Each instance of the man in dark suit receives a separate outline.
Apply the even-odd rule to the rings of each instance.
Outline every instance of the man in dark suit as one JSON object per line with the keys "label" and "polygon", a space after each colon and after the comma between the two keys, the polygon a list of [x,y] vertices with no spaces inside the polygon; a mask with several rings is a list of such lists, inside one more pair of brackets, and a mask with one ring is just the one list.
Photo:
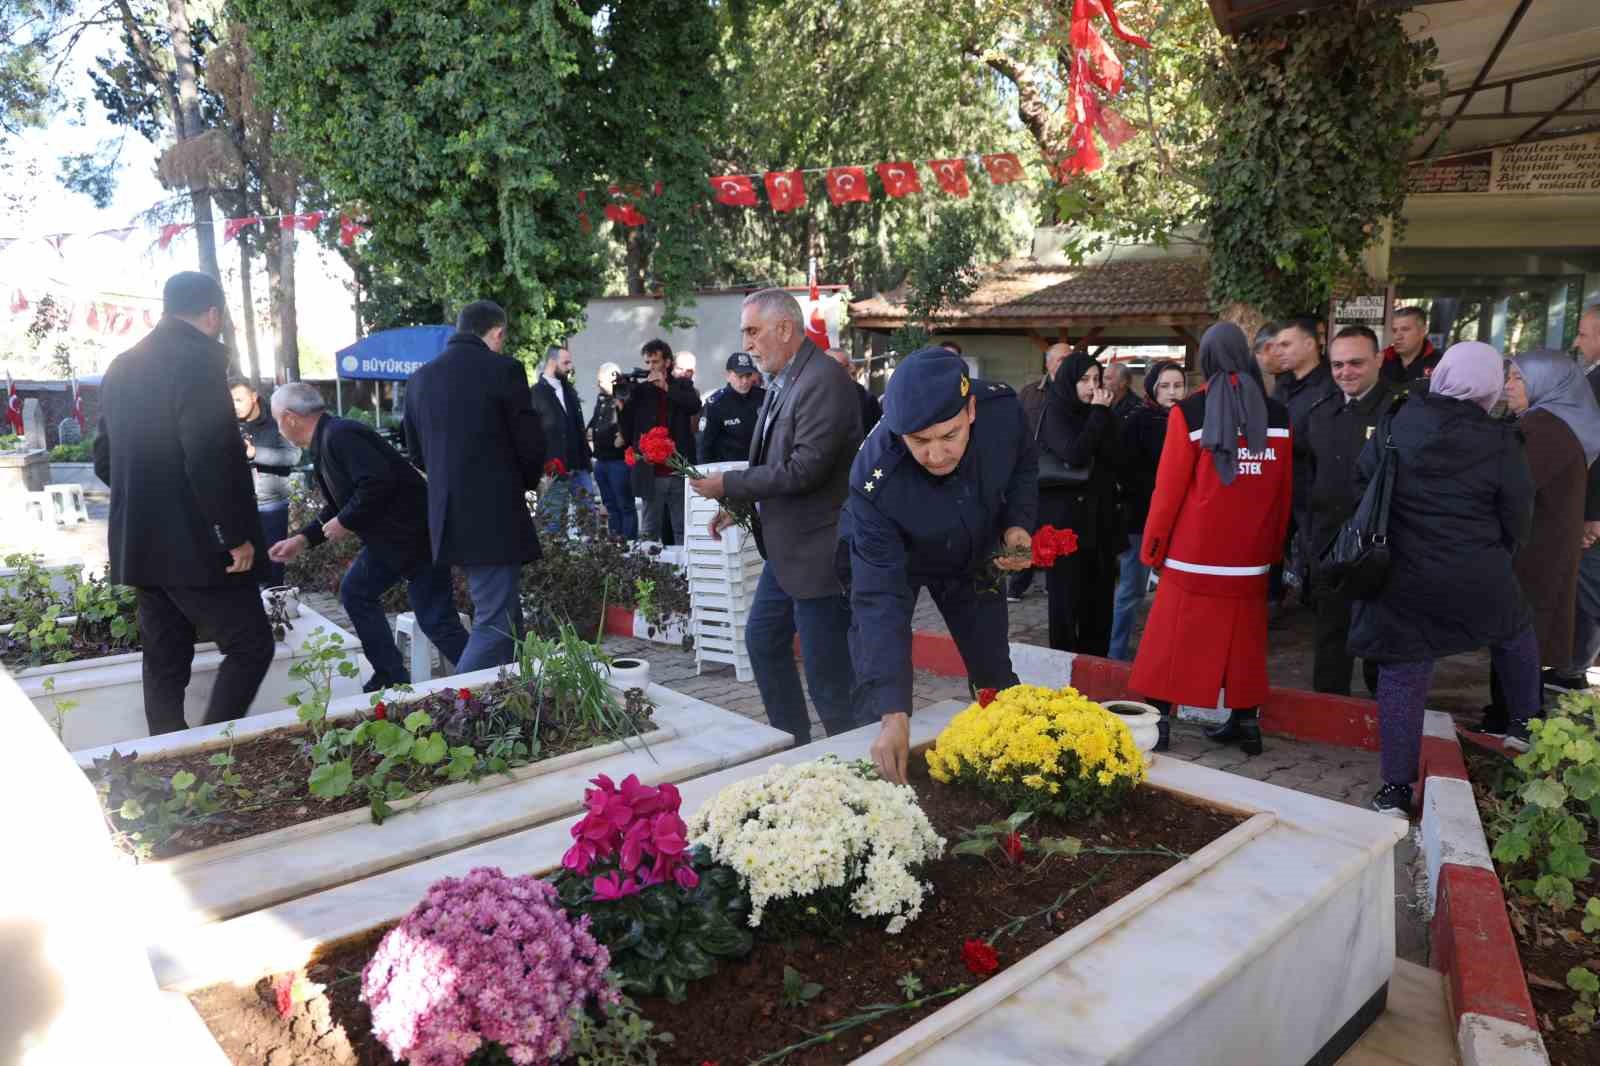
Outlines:
{"label": "man in dark suit", "polygon": [[466,573],[474,606],[474,627],[456,668],[463,673],[510,663],[521,624],[519,580],[522,565],[541,556],[525,493],[538,487],[545,458],[545,442],[522,363],[502,353],[507,337],[507,315],[497,304],[486,300],[468,304],[459,315],[457,330],[440,355],[411,374],[406,390],[404,425],[410,457],[427,475],[429,530],[435,562],[461,567]]}
{"label": "man in dark suit", "polygon": [[[680,455],[691,461],[697,454],[695,432],[703,402],[694,386],[693,367],[678,365],[668,342],[658,338],[644,343],[641,354],[648,376],[633,386],[623,416],[627,427],[624,435],[629,446],[638,451],[642,437],[652,428],[666,425]],[[638,515],[639,539],[667,544],[683,542],[684,504],[683,479],[664,464],[655,467],[641,461],[633,467],[633,492],[644,504]]]}
{"label": "man in dark suit", "polygon": [[[857,396],[862,422],[863,438],[869,434],[882,416],[882,407],[879,401],[863,384],[856,382]],[[826,354],[836,362],[854,379],[850,354],[843,349],[831,348],[826,350]]]}
{"label": "man in dark suit", "polygon": [[[596,499],[596,488],[592,471],[592,452],[588,439],[579,395],[572,383],[573,363],[570,351],[563,346],[551,346],[546,352],[542,373],[533,387],[534,400],[544,428],[546,443],[546,487],[540,498],[540,518],[543,531],[547,536],[564,536],[568,508],[574,501],[574,492],[581,494],[581,504],[592,507]],[[562,469],[555,468],[554,462],[561,459]]]}
{"label": "man in dark suit", "polygon": [[[803,313],[795,298],[781,289],[767,289],[745,298],[740,320],[744,347],[771,380],[751,446],[748,469],[715,474],[690,483],[696,494],[756,508],[759,546],[766,561],[747,620],[746,641],[755,677],[771,723],[805,745],[810,739],[809,717],[793,655],[793,640],[798,630],[810,696],[828,735],[856,726],[852,703],[854,676],[848,646],[850,612],[834,563],[840,511],[848,491],[849,466],[863,438],[856,388],[848,373],[806,337]],[[715,537],[733,521],[724,510],[713,519],[709,532]]]}
{"label": "man in dark suit", "polygon": [[405,579],[411,605],[421,629],[449,662],[458,662],[469,639],[453,605],[450,566],[433,561],[428,534],[427,483],[405,459],[373,429],[360,422],[326,415],[324,398],[313,386],[299,381],[278,387],[271,398],[271,413],[283,437],[295,446],[312,450],[315,482],[325,502],[318,516],[294,534],[269,547],[272,561],[286,564],[307,548],[355,534],[364,544],[340,584],[340,600],[375,672],[363,689],[369,692],[411,681],[388,624],[381,598],[395,582]]}
{"label": "man in dark suit", "polygon": [[163,292],[163,318],[146,338],[114,360],[103,377],[94,458],[96,473],[110,487],[109,580],[136,588],[143,653],[142,665],[145,712],[151,736],[185,729],[184,698],[199,634],[216,643],[224,656],[203,719],[205,725],[243,717],[274,657],[274,643],[253,575],[266,564],[252,478],[228,393],[226,351],[216,339],[222,328],[226,301],[218,281],[203,273],[187,272],[170,277]]}

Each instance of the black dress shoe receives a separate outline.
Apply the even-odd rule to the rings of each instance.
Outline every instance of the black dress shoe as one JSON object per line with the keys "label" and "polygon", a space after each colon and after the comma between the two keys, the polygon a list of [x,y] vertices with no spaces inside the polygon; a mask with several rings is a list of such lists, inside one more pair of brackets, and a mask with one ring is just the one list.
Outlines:
{"label": "black dress shoe", "polygon": [[1544,689],[1560,692],[1585,691],[1590,687],[1585,673],[1570,674],[1564,674],[1552,669],[1546,669],[1541,672],[1541,684]]}
{"label": "black dress shoe", "polygon": [[1165,752],[1169,750],[1170,744],[1170,719],[1164,716],[1157,723],[1158,733],[1158,740],[1151,750],[1155,752]]}
{"label": "black dress shoe", "polygon": [[1473,727],[1474,731],[1487,735],[1497,737],[1505,737],[1509,724],[1508,712],[1503,708],[1497,708],[1492,705],[1484,706],[1482,719]]}
{"label": "black dress shoe", "polygon": [[1240,712],[1230,712],[1228,720],[1220,725],[1206,728],[1204,732],[1207,737],[1216,743],[1227,744],[1238,743],[1241,749],[1248,755],[1260,755],[1263,749],[1258,717],[1253,713],[1248,716]]}

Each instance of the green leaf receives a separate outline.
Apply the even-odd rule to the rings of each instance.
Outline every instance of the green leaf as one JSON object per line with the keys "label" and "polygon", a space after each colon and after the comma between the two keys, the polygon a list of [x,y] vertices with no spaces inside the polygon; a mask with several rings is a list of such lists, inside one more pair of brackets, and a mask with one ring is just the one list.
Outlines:
{"label": "green leaf", "polygon": [[1008,817],[1005,823],[1006,829],[1010,832],[1017,832],[1024,825],[1034,817],[1034,812],[1030,811],[1017,811]]}
{"label": "green leaf", "polygon": [[1530,837],[1527,829],[1518,829],[1502,833],[1494,845],[1492,856],[1495,861],[1506,864],[1514,864],[1529,859],[1532,853]]}
{"label": "green leaf", "polygon": [[196,776],[190,771],[180,771],[172,775],[170,783],[174,792],[183,793],[195,784]]}
{"label": "green leaf", "polygon": [[376,728],[372,731],[374,748],[384,757],[396,759],[403,758],[412,751],[415,741],[413,734],[388,722],[377,722],[373,726],[384,726],[388,728],[380,730]]}
{"label": "green leaf", "polygon": [[962,841],[951,848],[951,854],[966,855],[981,856],[998,846],[993,837],[986,836],[978,838],[970,839]]}
{"label": "green leaf", "polygon": [[1600,896],[1589,898],[1586,902],[1581,927],[1583,932],[1591,934],[1600,931]]}
{"label": "green leaf", "polygon": [[416,735],[433,724],[431,716],[424,711],[418,710],[407,715],[403,721],[404,730]]}
{"label": "green leaf", "polygon": [[1566,979],[1568,987],[1580,993],[1592,995],[1600,992],[1600,977],[1584,966],[1575,966],[1567,972]]}
{"label": "green leaf", "polygon": [[135,821],[143,818],[146,812],[144,806],[136,798],[129,798],[122,803],[117,812],[122,819],[128,821]]}
{"label": "green leaf", "polygon": [[1568,844],[1553,846],[1546,859],[1547,869],[1552,873],[1564,878],[1576,881],[1586,879],[1592,861],[1587,855],[1582,847]]}
{"label": "green leaf", "polygon": [[232,765],[235,760],[232,754],[224,751],[213,754],[208,761],[211,766],[223,767]]}
{"label": "green leaf", "polygon": [[1536,778],[1522,787],[1521,795],[1524,800],[1536,806],[1551,810],[1557,810],[1564,806],[1567,798],[1567,790],[1559,782],[1546,778]]}
{"label": "green leaf", "polygon": [[1075,858],[1081,852],[1082,844],[1080,839],[1073,837],[1045,837],[1038,841],[1039,848],[1048,856],[1058,855],[1065,858]]}
{"label": "green leaf", "polygon": [[417,762],[425,766],[435,765],[444,759],[448,751],[448,745],[442,734],[438,732],[434,732],[425,739],[416,743],[411,752],[411,757]]}
{"label": "green leaf", "polygon": [[1581,802],[1587,802],[1600,794],[1600,762],[1587,762],[1583,765],[1569,767],[1562,773],[1562,782],[1570,792],[1573,798]]}
{"label": "green leaf", "polygon": [[349,790],[353,780],[352,764],[348,759],[316,767],[311,773],[308,784],[312,794],[322,798],[334,798],[342,796]]}

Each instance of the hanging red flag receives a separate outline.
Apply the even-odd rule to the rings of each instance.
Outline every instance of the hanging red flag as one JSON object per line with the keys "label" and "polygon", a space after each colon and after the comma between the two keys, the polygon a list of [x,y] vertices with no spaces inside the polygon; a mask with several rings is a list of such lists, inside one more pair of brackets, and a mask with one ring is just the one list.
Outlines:
{"label": "hanging red flag", "polygon": [[366,231],[367,226],[354,220],[348,214],[341,215],[340,228],[340,245],[346,247],[352,247],[358,235]]}
{"label": "hanging red flag", "polygon": [[[632,228],[645,224],[647,219],[630,200],[619,203],[608,203],[604,209],[605,217],[611,222]],[[613,196],[623,195],[624,189],[618,185],[609,185],[608,192]],[[639,190],[635,187],[627,191],[629,195],[638,196]]]}
{"label": "hanging red flag", "polygon": [[1077,55],[1085,61],[1084,71],[1089,80],[1112,96],[1121,92],[1124,78],[1124,65],[1088,20],[1073,22],[1070,32],[1071,43]]}
{"label": "hanging red flag", "polygon": [[1009,184],[1023,179],[1025,175],[1022,165],[1014,153],[1007,152],[981,155],[981,161],[994,184]]}
{"label": "hanging red flag", "polygon": [[78,380],[74,374],[71,378],[72,411],[81,431],[86,431],[86,426]]}
{"label": "hanging red flag", "polygon": [[111,237],[120,241],[125,241],[129,235],[135,231],[137,227],[131,226],[119,229],[109,229],[95,232],[90,236],[104,236]]}
{"label": "hanging red flag", "polygon": [[758,199],[751,177],[740,175],[729,175],[709,178],[710,183],[714,191],[714,198],[718,203],[729,206],[757,206]]}
{"label": "hanging red flag", "polygon": [[158,244],[161,249],[166,250],[176,236],[191,228],[191,224],[166,224],[162,229]]}
{"label": "hanging red flag", "polygon": [[142,315],[145,328],[152,329],[156,326],[156,320],[148,309],[144,309]]}
{"label": "hanging red flag", "polygon": [[314,231],[322,222],[325,216],[324,212],[319,211],[289,216],[287,221],[290,228],[298,228],[305,231]]}
{"label": "hanging red flag", "polygon": [[1150,42],[1146,39],[1128,32],[1124,30],[1114,9],[1114,0],[1076,0],[1073,21],[1086,20],[1096,14],[1103,14],[1108,20],[1115,34],[1121,39],[1140,48],[1150,48]]}
{"label": "hanging red flag", "polygon": [[22,400],[16,389],[14,381],[8,367],[6,371],[6,406],[5,417],[12,427],[15,435],[21,436],[25,433],[24,421],[22,412],[23,406]]}
{"label": "hanging red flag", "polygon": [[1057,179],[1064,182],[1077,175],[1091,173],[1099,169],[1104,164],[1094,140],[1091,124],[1081,123],[1074,128],[1069,141],[1073,151],[1059,164]]}
{"label": "hanging red flag", "polygon": [[119,305],[118,310],[120,318],[120,327],[117,332],[119,336],[124,336],[130,333],[134,323],[133,312],[133,308]]}
{"label": "hanging red flag", "polygon": [[99,331],[100,327],[100,321],[99,308],[97,304],[91,302],[87,314],[85,322],[88,329],[95,331]]}
{"label": "hanging red flag", "polygon": [[[259,216],[246,216],[238,218],[230,218],[225,221],[223,238],[225,242],[233,240],[240,232],[249,227],[255,225],[261,221]],[[291,219],[290,228],[294,225]]]}
{"label": "hanging red flag", "polygon": [[914,162],[907,162],[878,163],[875,168],[884,185],[885,191],[891,197],[899,198],[914,192],[922,191]]}
{"label": "hanging red flag", "polygon": [[10,306],[10,312],[14,315],[22,313],[30,308],[30,304],[22,290],[20,288],[15,290],[12,299]]}
{"label": "hanging red flag", "polygon": [[970,191],[965,160],[961,158],[928,160],[927,164],[933,172],[938,183],[943,191],[959,198],[966,198]]}
{"label": "hanging red flag", "polygon": [[827,191],[831,202],[837,206],[853,201],[870,202],[871,195],[866,173],[864,168],[852,166],[841,166],[828,169],[826,176]]}
{"label": "hanging red flag", "polygon": [[1138,135],[1139,130],[1111,108],[1107,107],[1102,109],[1096,125],[1104,140],[1108,151],[1114,151],[1129,140]]}
{"label": "hanging red flag", "polygon": [[767,172],[763,179],[769,202],[775,211],[788,212],[806,204],[806,194],[802,173],[798,170],[786,172]]}

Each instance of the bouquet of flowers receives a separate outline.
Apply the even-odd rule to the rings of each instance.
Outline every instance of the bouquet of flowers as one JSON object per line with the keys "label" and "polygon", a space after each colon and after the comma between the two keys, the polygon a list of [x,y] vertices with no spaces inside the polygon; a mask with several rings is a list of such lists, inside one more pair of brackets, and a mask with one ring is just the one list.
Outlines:
{"label": "bouquet of flowers", "polygon": [[1033,535],[1030,549],[1006,549],[1001,558],[1016,560],[1031,560],[1031,567],[1049,569],[1054,565],[1058,558],[1075,553],[1078,549],[1078,539],[1074,530],[1068,529],[1057,529],[1050,525],[1044,525]]}
{"label": "bouquet of flowers", "polygon": [[606,774],[596,776],[585,795],[586,815],[570,829],[575,842],[562,859],[563,867],[581,876],[590,876],[597,864],[606,869],[592,878],[596,900],[614,900],[638,893],[640,889],[672,880],[685,889],[695,888],[699,878],[687,857],[686,827],[679,814],[680,794],[670,782],[655,788],[641,784],[636,775],[629,774],[618,788]]}
{"label": "bouquet of flowers", "polygon": [[[673,472],[692,480],[703,479],[706,475],[687,460],[678,450],[668,428],[664,426],[656,426],[645,433],[639,443],[639,451],[630,448],[625,451],[624,459],[628,466],[634,466],[641,458],[653,465],[664,465],[670,468]],[[754,516],[748,507],[723,500],[721,504],[723,510],[731,516],[739,526],[747,531],[753,531]]]}

